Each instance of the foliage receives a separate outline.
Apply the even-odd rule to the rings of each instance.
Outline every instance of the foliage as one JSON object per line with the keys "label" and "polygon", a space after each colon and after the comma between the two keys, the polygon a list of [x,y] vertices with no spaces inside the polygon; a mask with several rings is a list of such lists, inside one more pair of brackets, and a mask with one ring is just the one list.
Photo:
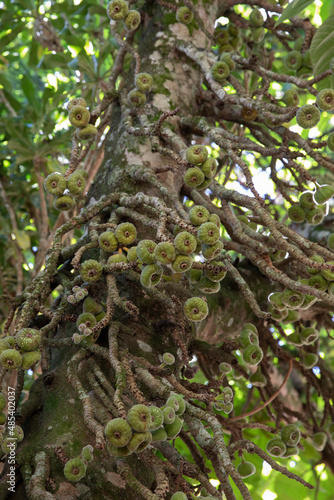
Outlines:
{"label": "foliage", "polygon": [[276,22],[276,25],[280,24],[294,16],[299,14],[307,7],[312,3],[312,0],[294,0],[286,6],[282,14],[281,14]]}
{"label": "foliage", "polygon": [[[24,484],[15,484],[27,498],[55,498],[66,482],[86,484],[95,499],[103,489],[110,498],[170,499],[179,490],[189,498],[264,499],[281,498],[331,500],[334,469],[333,346],[334,258],[332,239],[334,153],[327,139],[334,127],[331,92],[319,93],[333,86],[334,54],[332,5],[296,0],[283,7],[276,0],[212,1],[113,0],[109,9],[99,1],[1,1],[0,70],[0,227],[0,316],[1,326],[0,353],[2,392],[7,395],[15,385],[16,418],[26,435],[15,451]],[[1,395],[3,434],[4,476],[10,464],[10,414]],[[276,447],[282,426],[295,423],[302,435],[292,456],[283,432]],[[47,177],[57,171],[62,187],[54,200]],[[5,480],[0,486],[1,499],[10,495]],[[159,420],[155,427],[147,424],[152,414]]]}

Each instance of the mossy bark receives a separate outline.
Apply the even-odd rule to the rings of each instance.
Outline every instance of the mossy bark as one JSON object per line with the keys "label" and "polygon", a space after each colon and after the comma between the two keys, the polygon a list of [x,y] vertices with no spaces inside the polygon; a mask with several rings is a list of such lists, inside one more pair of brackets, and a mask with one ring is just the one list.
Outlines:
{"label": "mossy bark", "polygon": [[[28,401],[22,409],[22,424],[26,437],[17,449],[17,461],[24,476],[29,478],[29,471],[34,472],[34,456],[43,449],[50,460],[50,477],[55,483],[54,498],[63,500],[73,498],[83,499],[94,498],[137,500],[144,497],[141,492],[129,488],[117,469],[117,461],[104,450],[94,449],[94,461],[89,463],[86,476],[78,483],[68,483],[63,476],[63,464],[55,457],[55,448],[59,445],[70,459],[78,456],[82,448],[88,444],[95,446],[95,438],[84,423],[82,402],[66,376],[68,360],[75,354],[76,348],[52,349],[50,370],[39,377],[32,390]],[[152,106],[139,111],[149,123],[157,120],[163,112],[179,107],[183,116],[195,116],[199,111],[194,89],[201,87],[202,75],[195,65],[176,49],[178,41],[191,41],[200,49],[208,48],[210,43],[195,24],[189,27],[175,22],[175,14],[165,14],[155,2],[147,2],[138,48],[141,59],[141,70],[153,74],[154,88],[148,99]],[[119,102],[115,100],[105,152],[105,160],[96,177],[87,198],[90,204],[107,194],[117,191],[133,194],[140,191],[152,196],[161,196],[159,190],[146,182],[134,181],[133,172],[142,166],[155,167],[166,166],[172,162],[170,158],[152,151],[152,143],[149,137],[128,134]],[[168,318],[168,305],[164,310],[160,303],[149,297],[138,284],[134,284],[126,273],[117,275],[117,284],[120,296],[132,301],[140,310],[139,320],[135,321],[116,308],[114,319],[124,323],[127,333],[122,333],[119,346],[131,355],[145,358],[153,365],[159,365],[159,354],[167,351],[173,353],[177,358],[176,371],[182,364],[178,352],[178,347],[170,333],[173,327]],[[192,332],[183,340],[190,352],[203,353],[205,359],[216,360],[216,366],[212,365],[212,371],[218,368],[218,363],[227,357],[223,347],[217,352],[208,344],[215,344],[236,336],[247,316],[249,322],[249,309],[245,304],[238,289],[231,280],[225,279],[220,294],[209,298],[211,314],[206,323]],[[146,488],[154,490],[155,482],[153,471],[144,464],[140,454],[134,454],[126,460],[134,474]],[[158,175],[158,180],[179,198],[182,186],[183,167],[177,166],[176,171]],[[244,269],[244,278],[256,283],[264,301],[269,291],[270,285],[255,268]],[[217,13],[217,1],[198,3],[199,13],[207,26],[213,26]],[[162,285],[161,292],[178,296],[182,303],[192,293],[181,285]],[[26,495],[21,473],[18,468],[16,493],[6,498],[24,499]],[[68,325],[62,324],[56,333],[55,338],[71,337],[74,331],[74,323]],[[115,386],[115,375],[106,362],[98,358],[99,366],[111,383]],[[124,94],[134,88],[132,65],[125,79]],[[162,405],[164,401],[152,398],[145,387],[140,387],[147,401]],[[168,120],[172,129],[181,138],[178,117]],[[149,230],[139,224],[140,238],[150,237]],[[99,339],[99,345],[107,346],[107,332],[103,331]],[[6,484],[1,484],[0,495],[3,499],[8,493]],[[94,291],[101,300],[105,300],[105,290]],[[101,420],[113,417],[109,411],[100,414]],[[139,117],[134,117],[133,125],[139,127]],[[93,403],[98,401],[98,397],[90,392]],[[189,137],[182,135],[185,144],[189,144]],[[85,390],[92,391],[88,385]]]}

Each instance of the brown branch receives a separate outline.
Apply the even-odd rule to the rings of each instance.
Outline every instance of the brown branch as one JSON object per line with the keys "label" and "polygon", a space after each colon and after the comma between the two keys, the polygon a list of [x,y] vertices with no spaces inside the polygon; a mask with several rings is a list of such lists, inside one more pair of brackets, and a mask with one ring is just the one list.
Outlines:
{"label": "brown branch", "polygon": [[272,402],[279,394],[287,382],[291,373],[293,365],[292,360],[289,360],[289,366],[288,371],[281,385],[275,393],[263,404],[259,407],[252,410],[244,414],[237,416],[228,419],[229,422],[234,422],[244,418],[255,414],[262,410]]}

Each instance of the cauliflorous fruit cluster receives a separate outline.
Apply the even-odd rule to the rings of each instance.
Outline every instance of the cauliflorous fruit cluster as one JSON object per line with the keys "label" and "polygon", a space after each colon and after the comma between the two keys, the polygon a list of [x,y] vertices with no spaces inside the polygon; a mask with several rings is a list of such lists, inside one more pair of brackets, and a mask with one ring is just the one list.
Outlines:
{"label": "cauliflorous fruit cluster", "polygon": [[140,13],[136,10],[129,10],[129,4],[124,0],[113,0],[107,4],[107,14],[110,20],[115,21],[123,21],[124,28],[128,31],[132,31],[138,28],[141,21]]}
{"label": "cauliflorous fruit cluster", "polygon": [[334,186],[326,184],[324,185],[318,185],[315,191],[308,190],[301,193],[298,203],[291,206],[288,211],[288,214],[291,220],[296,223],[303,223],[305,221],[311,225],[317,225],[321,223],[328,212],[328,201],[334,196]]}
{"label": "cauliflorous fruit cluster", "polygon": [[0,392],[0,441],[3,445],[1,450],[5,453],[9,453],[10,449],[7,444],[11,444],[11,447],[15,446],[16,449],[16,444],[22,441],[24,437],[24,433],[21,427],[17,425],[11,426],[10,429],[5,427],[6,422],[7,418],[5,413],[2,411],[5,409],[7,401],[4,395]]}
{"label": "cauliflorous fruit cluster", "polygon": [[214,80],[218,82],[219,83],[224,84],[230,72],[230,70],[229,66],[226,61],[220,60],[213,64],[213,65],[211,69],[211,74]]}
{"label": "cauliflorous fruit cluster", "polygon": [[76,482],[81,480],[86,474],[86,470],[87,468],[85,462],[80,458],[69,459],[68,461],[65,465],[64,470],[64,475],[67,480],[72,482]]}
{"label": "cauliflorous fruit cluster", "polygon": [[263,15],[262,14],[260,10],[256,8],[254,8],[251,13],[249,17],[250,30],[249,39],[253,41],[253,43],[258,44],[262,42],[264,38],[265,34],[265,28],[263,27],[264,21]]}
{"label": "cauliflorous fruit cluster", "polygon": [[81,453],[78,457],[68,460],[65,465],[64,470],[64,475],[67,480],[73,482],[77,482],[81,480],[86,474],[87,468],[88,463],[93,460],[93,447],[90,445],[88,445],[83,448]]}
{"label": "cauliflorous fruit cluster", "polygon": [[[278,321],[283,321],[287,319],[290,311],[296,311],[302,306],[304,302],[306,297],[303,293],[299,292],[287,288],[282,292],[275,292],[269,295],[268,299],[270,303],[268,310],[271,314],[272,318]],[[305,304],[305,309],[309,307],[316,301],[316,298],[312,296],[313,297],[307,300],[307,307]],[[296,315],[290,315],[289,322],[293,322],[300,318],[297,313]]]}
{"label": "cauliflorous fruit cluster", "polygon": [[319,358],[317,354],[311,352],[301,351],[301,353],[302,359],[301,357],[302,365],[307,369],[312,369],[317,363]]}
{"label": "cauliflorous fruit cluster", "polygon": [[295,74],[298,78],[308,78],[312,75],[313,69],[311,60],[309,50],[306,50],[302,55],[301,50],[303,40],[302,36],[298,39],[297,39],[292,50],[286,55],[284,59],[284,63],[287,69]]}
{"label": "cauliflorous fruit cluster", "polygon": [[[162,274],[161,264],[170,265],[173,271],[177,273],[186,273],[191,284],[195,284],[200,293],[217,293],[220,288],[220,281],[225,277],[226,273],[222,262],[211,260],[216,256],[220,254],[223,248],[223,244],[220,240],[220,229],[216,222],[209,222],[210,214],[204,207],[194,206],[190,211],[189,216],[192,223],[198,226],[197,237],[186,231],[182,231],[178,227],[175,231],[174,243],[163,242],[156,245],[152,240],[142,240],[137,247],[137,256],[145,265],[141,274],[141,284],[146,287],[152,287],[161,280]],[[197,296],[187,300],[184,306],[184,311],[189,320],[200,321],[206,317],[208,312],[206,301]],[[194,253],[199,253],[200,248],[203,256],[216,268],[211,270],[206,270],[204,276],[202,271],[192,268]]]}
{"label": "cauliflorous fruit cluster", "polygon": [[241,463],[238,465],[237,470],[239,474],[242,478],[246,478],[256,473],[256,468],[251,462],[245,461],[244,457],[242,455],[241,459]]}
{"label": "cauliflorous fruit cluster", "polygon": [[320,452],[321,451],[324,449],[327,443],[328,437],[326,433],[321,431],[314,434],[313,434],[312,438],[312,442],[313,446],[316,450]]}
{"label": "cauliflorous fruit cluster", "polygon": [[254,366],[258,365],[261,361],[263,357],[263,352],[259,344],[258,332],[256,326],[250,323],[248,323],[243,326],[239,339],[242,346],[242,358],[245,363],[250,366]]}
{"label": "cauliflorous fruit cluster", "polygon": [[176,20],[181,23],[187,25],[191,23],[193,19],[194,16],[193,13],[188,7],[184,6],[183,7],[179,7],[176,12]]}
{"label": "cauliflorous fruit cluster", "polygon": [[168,352],[165,352],[163,355],[163,361],[160,366],[159,368],[161,369],[167,367],[165,366],[170,366],[174,364],[175,363],[175,359],[174,355]]}
{"label": "cauliflorous fruit cluster", "polygon": [[286,106],[298,106],[299,102],[299,94],[297,90],[291,88],[285,91],[282,99]]}
{"label": "cauliflorous fruit cluster", "polygon": [[301,53],[297,50],[293,50],[287,54],[284,60],[284,61],[286,68],[292,71],[296,71],[302,66],[302,62],[303,58]]}
{"label": "cauliflorous fruit cluster", "polygon": [[[1,417],[1,425],[2,427],[0,432],[0,436],[1,448],[4,453],[9,453],[16,449],[18,443],[20,443],[24,438],[24,434],[23,430],[20,426],[16,425],[9,428],[5,428],[4,425],[6,421],[6,416],[2,411],[0,415]],[[4,409],[4,405],[2,408],[2,404],[0,404],[0,408]],[[0,396],[4,397],[1,393]]]}
{"label": "cauliflorous fruit cluster", "polygon": [[198,322],[203,320],[208,314],[208,308],[207,303],[204,299],[197,297],[192,297],[185,302],[184,307],[184,313],[188,319],[194,322]]}
{"label": "cauliflorous fruit cluster", "polygon": [[267,384],[267,380],[265,376],[261,371],[260,365],[258,365],[256,372],[250,375],[249,380],[249,382],[253,385],[251,386],[260,387],[265,387]]}
{"label": "cauliflorous fruit cluster", "polygon": [[[289,343],[296,346],[309,345],[313,344],[318,338],[319,336],[319,331],[314,328],[310,327],[306,327],[306,328],[301,329],[299,333],[295,332],[296,333],[289,335],[289,336],[287,340],[288,342]],[[293,335],[293,337],[290,341],[290,337]]]}
{"label": "cauliflorous fruit cluster", "polygon": [[96,302],[92,297],[88,296],[84,299],[83,306],[83,312],[79,315],[77,319],[76,324],[80,333],[74,333],[72,337],[74,343],[79,344],[83,339],[87,339],[90,341],[95,341],[98,339],[93,339],[92,333],[93,333],[92,329],[97,323],[103,319],[105,315],[105,311],[103,310],[102,305]]}
{"label": "cauliflorous fruit cluster", "polygon": [[[219,23],[217,25],[214,35],[215,40],[218,46],[218,50],[219,54],[225,53],[229,53],[237,51],[241,48],[243,41],[240,35],[240,29],[234,24],[230,22],[229,24],[224,26]],[[234,69],[235,65],[230,69],[231,71]]]}
{"label": "cauliflorous fruit cluster", "polygon": [[186,497],[185,493],[181,492],[175,492],[171,498],[171,500],[187,500],[187,495]]}
{"label": "cauliflorous fruit cluster", "polygon": [[301,128],[305,129],[309,129],[314,127],[318,124],[320,120],[321,114],[317,106],[313,104],[308,104],[299,108],[296,115],[296,119],[297,123]]}
{"label": "cauliflorous fruit cluster", "polygon": [[85,298],[88,294],[89,293],[87,289],[79,286],[74,286],[72,289],[73,294],[68,295],[67,300],[71,305],[77,305],[80,301],[85,299]]}
{"label": "cauliflorous fruit cluster", "polygon": [[59,172],[54,172],[47,176],[44,182],[44,189],[50,194],[55,197],[53,205],[57,210],[64,211],[70,210],[74,205],[76,200],[80,200],[86,186],[85,181],[88,177],[87,173],[84,170],[78,169],[70,175],[66,181],[65,177]]}
{"label": "cauliflorous fruit cluster", "polygon": [[[206,147],[202,145],[193,145],[188,148],[186,152],[186,160],[194,166],[186,170],[186,172],[183,177],[184,181],[187,186],[195,188],[200,191],[206,189],[211,183],[213,178],[216,174],[217,170],[217,161],[213,158],[208,156],[208,151]],[[227,64],[220,62],[223,64],[228,68]]]}
{"label": "cauliflorous fruit cluster", "polygon": [[230,386],[225,386],[224,388],[223,386],[221,393],[215,397],[214,408],[218,411],[223,411],[228,414],[232,412],[234,406],[233,403],[233,399],[234,395],[233,391]]}
{"label": "cauliflorous fruit cluster", "polygon": [[334,133],[330,133],[328,136],[327,143],[328,146],[331,151],[334,151]]}
{"label": "cauliflorous fruit cluster", "polygon": [[22,328],[15,336],[8,336],[3,339],[0,339],[0,362],[3,367],[10,370],[20,368],[24,370],[32,369],[41,359],[41,354],[38,349],[41,339],[40,333],[38,330],[30,328]]}
{"label": "cauliflorous fruit cluster", "polygon": [[[273,319],[283,322],[283,324],[292,323],[299,319],[299,310],[305,310],[310,308],[318,299],[312,295],[286,288],[283,292],[274,292],[269,295],[268,299],[270,303],[268,309]],[[302,285],[307,285],[315,288],[318,290],[332,294],[334,293],[334,289],[333,285],[334,279],[334,272],[330,269],[323,269],[321,270],[306,266],[306,270],[310,276],[309,278],[301,278],[297,281]],[[307,343],[294,333],[293,337],[289,335],[289,342],[294,345],[299,346]],[[317,253],[309,258],[317,263],[325,263],[324,258]],[[334,261],[327,260],[325,264],[334,265]],[[314,329],[305,329],[311,331]]]}
{"label": "cauliflorous fruit cluster", "polygon": [[279,457],[284,458],[288,458],[295,455],[299,455],[299,449],[297,446],[300,440],[301,435],[298,426],[295,424],[288,424],[282,428],[280,433],[280,437],[276,437],[270,440],[267,444],[266,448],[268,453],[275,458]]}
{"label": "cauliflorous fruit cluster", "polygon": [[327,245],[330,251],[334,252],[334,233],[332,233],[328,236],[327,241]]}
{"label": "cauliflorous fruit cluster", "polygon": [[183,397],[173,392],[172,391],[165,405],[161,408],[154,406],[147,407],[141,404],[136,404],[129,409],[126,420],[121,418],[115,418],[109,421],[105,427],[105,434],[107,441],[107,448],[110,455],[119,457],[142,452],[152,442],[171,439],[175,439],[182,429],[183,421],[180,417],[185,412],[186,404]]}
{"label": "cauliflorous fruit cluster", "polygon": [[87,107],[86,101],[82,98],[75,98],[68,102],[67,109],[69,112],[69,120],[71,124],[76,127],[76,135],[79,140],[84,140],[93,139],[97,134],[97,130],[95,126],[89,123],[90,119],[90,113]]}
{"label": "cauliflorous fruit cluster", "polygon": [[102,276],[103,268],[102,264],[98,261],[94,259],[88,259],[81,264],[80,270],[80,274],[83,280],[89,283],[92,283],[99,280]]}
{"label": "cauliflorous fruit cluster", "polygon": [[332,89],[322,89],[318,94],[316,99],[316,103],[320,110],[325,111],[333,111],[334,109],[334,90]]}
{"label": "cauliflorous fruit cluster", "polygon": [[[164,279],[169,280],[164,274],[167,268],[174,272],[175,278],[179,281],[184,274],[190,283],[195,286],[200,293],[205,294],[217,293],[220,289],[220,283],[226,275],[226,269],[219,257],[223,249],[223,243],[220,237],[220,218],[216,215],[211,213],[203,206],[196,205],[191,208],[189,215],[190,221],[197,228],[191,233],[174,225],[174,242],[158,242],[148,239],[140,240],[137,245],[133,245],[137,237],[136,227],[132,223],[126,222],[120,224],[114,229],[108,229],[97,236],[100,249],[110,255],[105,268],[105,272],[110,272],[110,266],[119,263],[136,263],[141,271],[140,276],[140,283],[145,288],[151,288],[156,286]],[[184,308],[185,315],[192,321],[197,322],[202,320],[208,315],[208,306],[205,298],[193,297],[186,301]],[[89,259],[82,262],[80,268],[81,278],[88,283],[93,283],[102,278],[104,267],[97,259]],[[201,253],[211,267],[203,271],[192,267],[194,263],[194,255]],[[80,342],[83,338],[79,333],[75,333],[73,338],[75,342]],[[74,304],[79,303],[75,295],[70,295],[69,301]],[[76,289],[76,293],[82,294],[82,288]],[[85,335],[90,335],[88,330]]]}
{"label": "cauliflorous fruit cluster", "polygon": [[146,93],[149,93],[152,89],[153,84],[153,80],[152,76],[148,73],[143,73],[136,74],[135,81],[135,89],[131,90],[128,94],[127,99],[130,106],[139,107],[143,106],[146,102]]}

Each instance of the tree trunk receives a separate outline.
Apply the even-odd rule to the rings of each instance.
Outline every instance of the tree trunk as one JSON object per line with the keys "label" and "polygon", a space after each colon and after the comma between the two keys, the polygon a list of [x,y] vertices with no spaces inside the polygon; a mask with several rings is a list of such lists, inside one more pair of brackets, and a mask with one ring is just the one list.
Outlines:
{"label": "tree trunk", "polygon": [[[106,274],[101,281],[87,285],[89,295],[110,309],[111,317],[100,333],[96,343],[91,345],[73,345],[72,336],[78,331],[75,322],[82,306],[61,305],[61,296],[55,300],[52,311],[62,310],[63,319],[56,328],[49,330],[43,350],[42,373],[34,384],[28,400],[17,410],[16,423],[22,425],[26,437],[17,449],[17,482],[15,494],[8,494],[6,485],[0,484],[1,498],[32,499],[53,498],[61,500],[97,498],[115,500],[123,498],[128,500],[170,498],[177,488],[191,491],[181,474],[196,479],[218,498],[235,499],[227,476],[232,477],[245,499],[251,498],[244,483],[237,474],[224,443],[221,418],[209,417],[208,421],[214,433],[215,441],[203,425],[203,402],[211,406],[213,398],[201,383],[187,381],[196,373],[190,360],[195,359],[208,380],[210,390],[219,387],[219,364],[224,360],[236,366],[238,362],[232,352],[238,347],[235,340],[245,322],[253,322],[259,326],[261,347],[280,353],[264,321],[259,322],[242,292],[244,282],[249,283],[260,308],[264,309],[274,284],[247,259],[234,264],[240,275],[224,278],[219,294],[208,295],[209,315],[204,323],[191,323],[183,316],[183,303],[194,294],[185,277],[174,279],[169,268],[163,269],[167,279],[155,289],[144,289],[139,280],[139,266]],[[201,30],[175,22],[175,17],[154,1],[146,1],[142,16],[141,36],[135,56],[119,86],[120,92],[113,104],[103,163],[94,179],[80,223],[90,223],[90,236],[98,224],[132,222],[137,228],[137,240],[156,239],[160,223],[166,222],[165,236],[171,240],[176,218],[187,220],[187,198],[197,202],[190,189],[184,187],[183,176],[186,170],[185,150],[193,142],[206,144],[202,132],[188,124],[203,113],[203,102],[197,92],[203,84],[203,69],[207,63],[199,57],[208,48],[208,59],[211,41]],[[103,430],[109,420],[121,416],[133,405],[139,403],[162,407],[172,391],[183,391],[186,400],[198,400],[187,408],[185,420],[189,433],[182,430],[181,437],[190,450],[186,459],[173,446],[173,441],[163,441],[124,459],[111,456],[107,451]],[[86,234],[78,245],[50,257],[55,259],[52,289],[61,284],[68,295],[73,284],[71,260],[80,246],[88,241]],[[134,88],[134,75],[140,71],[152,74],[154,81],[153,92],[147,96],[151,107],[134,108],[127,104],[126,94]],[[88,463],[85,477],[77,483],[66,481],[63,471],[66,458],[76,458],[89,443],[94,449],[94,460]],[[203,1],[196,3],[197,11],[205,26],[213,28],[219,13],[219,1]],[[208,482],[204,463],[197,444],[211,461],[221,484],[219,492]],[[82,260],[99,258],[100,249],[93,245],[84,252]],[[162,355],[167,352],[173,354],[176,360],[174,366],[161,368]],[[224,218],[223,209],[212,205],[208,196],[201,193],[202,201],[211,205],[211,211]],[[50,320],[41,315],[34,319],[34,327],[44,328]],[[160,136],[144,132],[159,120],[161,131]],[[202,69],[185,53],[196,51],[197,62],[203,64]],[[266,375],[270,378],[270,367],[265,365]],[[280,404],[274,399],[273,408],[278,409]],[[93,215],[91,209],[95,206],[100,207]]]}
{"label": "tree trunk", "polygon": [[[105,159],[95,178],[88,195],[88,205],[115,191],[133,195],[139,192],[162,199],[170,207],[180,207],[182,180],[185,169],[168,156],[154,151],[154,144],[150,137],[129,134],[127,120],[130,116],[134,126],[139,127],[155,122],[166,112],[179,108],[183,116],[194,116],[199,112],[195,90],[202,82],[203,77],[197,67],[177,50],[178,43],[190,41],[202,51],[211,44],[200,30],[189,31],[187,27],[170,19],[154,1],[149,4],[144,14],[142,35],[138,47],[141,62],[139,71],[151,73],[154,79],[154,91],[148,98],[153,104],[149,115],[145,115],[145,108],[137,112],[127,107],[126,95],[134,86],[134,64],[130,65],[120,100],[114,101],[105,153]],[[105,449],[96,449],[96,441],[83,416],[83,401],[68,380],[67,374],[68,364],[78,350],[75,346],[51,350],[50,364],[34,384],[29,399],[18,412],[16,424],[22,424],[26,437],[17,450],[17,462],[22,465],[18,477],[29,478],[35,467],[34,458],[39,451],[45,450],[50,459],[51,477],[57,486],[53,497],[61,500],[79,498],[133,499],[146,498],[144,486],[153,492],[158,485],[150,451],[131,455],[127,461],[133,475],[139,479],[141,486],[131,489],[123,478],[126,474]],[[134,303],[140,312],[138,317],[133,317],[116,307],[113,320],[120,323],[119,349],[128,361],[128,366],[132,366],[132,356],[146,358],[152,365],[159,366],[163,352],[172,352],[177,359],[174,373],[178,373],[185,362],[181,349],[189,349],[190,354],[198,351],[195,341],[201,334],[190,329],[188,324],[179,335],[177,322],[171,316],[169,295],[174,293],[178,311],[180,301],[191,295],[184,284],[167,284],[160,287],[161,295],[158,299],[151,297],[125,272],[116,276],[119,296]],[[81,362],[75,365],[75,370],[85,389],[85,396],[91,402],[97,421],[104,424],[118,413],[111,403],[105,407],[94,391],[94,370],[102,370],[111,387],[115,389],[115,373],[109,362],[98,356],[92,356],[88,351]],[[94,446],[94,461],[89,464],[86,479],[77,484],[65,481],[62,463],[54,456],[56,447],[63,448],[68,458],[78,456],[86,444]],[[179,127],[178,115],[167,120],[175,150],[182,154],[190,139]],[[214,311],[214,321],[204,328],[206,340],[213,334],[215,341],[222,338],[227,329],[223,327],[224,306]],[[160,406],[166,401],[142,380],[138,380],[139,386],[138,400]],[[76,330],[75,325],[62,323],[54,333],[54,339],[70,338]],[[207,24],[213,27],[217,14],[217,0],[200,13]],[[154,238],[154,230],[134,219],[140,239]],[[89,293],[98,301],[106,301],[105,288],[94,284]],[[7,498],[26,499],[26,489],[22,480],[17,483],[16,493]],[[231,318],[231,293],[233,287],[230,282],[216,302],[220,302],[222,296],[229,297],[228,308]],[[108,344],[108,328],[104,328],[99,338],[99,344],[106,348]],[[173,165],[173,171],[156,175],[152,170]],[[131,392],[123,397],[127,406],[134,402]],[[232,355],[222,353],[221,357],[211,356],[217,366],[220,360]],[[238,314],[242,310],[237,289],[233,292],[238,300]],[[120,221],[132,220],[124,211],[120,216]],[[86,258],[98,257],[97,251],[89,251]],[[172,485],[176,471],[167,475]],[[77,308],[71,308],[70,313],[78,314]],[[238,329],[234,320],[232,332]],[[4,484],[3,493],[8,488]]]}

